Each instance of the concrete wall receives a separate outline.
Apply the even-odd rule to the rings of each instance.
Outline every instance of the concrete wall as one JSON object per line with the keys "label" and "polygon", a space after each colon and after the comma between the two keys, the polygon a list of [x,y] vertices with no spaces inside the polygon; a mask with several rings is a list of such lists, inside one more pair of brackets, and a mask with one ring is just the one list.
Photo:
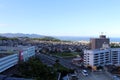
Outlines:
{"label": "concrete wall", "polygon": [[18,54],[12,54],[14,55],[5,56],[7,57],[0,58],[0,72],[1,72],[17,64],[18,62]]}

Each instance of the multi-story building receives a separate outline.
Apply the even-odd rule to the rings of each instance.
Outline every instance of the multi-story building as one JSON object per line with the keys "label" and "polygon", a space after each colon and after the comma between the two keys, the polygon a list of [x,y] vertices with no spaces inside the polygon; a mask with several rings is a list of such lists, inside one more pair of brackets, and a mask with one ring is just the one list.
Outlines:
{"label": "multi-story building", "polygon": [[35,55],[35,46],[29,47],[26,46],[24,49],[19,50],[19,60],[21,61],[25,61],[29,59],[29,57],[31,57]]}
{"label": "multi-story building", "polygon": [[88,65],[91,66],[103,66],[109,64],[120,65],[120,48],[110,48],[109,45],[109,41],[110,41],[108,37],[107,39],[105,35],[100,35],[100,38],[94,38],[90,39],[91,49],[92,50],[84,50],[84,64],[88,66]]}
{"label": "multi-story building", "polygon": [[110,60],[112,61],[109,61],[113,64],[114,64],[118,65],[116,64],[120,65],[120,48],[111,48],[111,52],[110,50],[111,54]]}
{"label": "multi-story building", "polygon": [[108,48],[106,49],[102,49],[88,50],[84,50],[84,63],[85,65],[96,66],[103,66],[109,64],[120,65],[120,48]]}
{"label": "multi-story building", "polygon": [[107,39],[105,35],[100,35],[100,37],[98,38],[91,38],[90,41],[90,48],[93,49],[98,49],[102,48],[102,47],[104,43],[109,44],[110,41],[108,37]]}
{"label": "multi-story building", "polygon": [[98,49],[94,50],[85,50],[84,53],[84,64],[86,65],[95,66],[104,65],[108,63],[109,63],[110,59],[110,53],[109,49],[105,50],[101,50]]}
{"label": "multi-story building", "polygon": [[18,54],[8,53],[0,53],[0,72],[2,72],[11,67],[17,64],[18,62]]}
{"label": "multi-story building", "polygon": [[0,48],[0,72],[2,72],[17,64],[19,60],[20,61],[25,61],[29,59],[31,57],[35,55],[35,47],[33,46],[29,47],[25,46],[27,47],[23,46],[15,47],[9,47],[3,46],[1,47]]}

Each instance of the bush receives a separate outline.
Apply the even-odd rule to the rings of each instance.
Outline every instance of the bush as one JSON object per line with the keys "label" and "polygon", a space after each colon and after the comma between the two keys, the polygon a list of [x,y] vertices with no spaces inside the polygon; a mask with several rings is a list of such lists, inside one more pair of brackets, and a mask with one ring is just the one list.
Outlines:
{"label": "bush", "polygon": [[56,80],[56,72],[52,69],[54,68],[47,67],[46,65],[42,64],[43,63],[38,60],[40,59],[33,58],[31,59],[27,62],[23,63],[20,63],[18,69],[22,75],[23,76],[26,78],[34,78],[38,80]]}

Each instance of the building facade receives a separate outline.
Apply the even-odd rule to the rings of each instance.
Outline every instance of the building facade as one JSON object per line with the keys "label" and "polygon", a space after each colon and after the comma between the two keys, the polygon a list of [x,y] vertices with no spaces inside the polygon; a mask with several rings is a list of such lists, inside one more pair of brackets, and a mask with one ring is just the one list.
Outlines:
{"label": "building facade", "polygon": [[22,61],[26,61],[31,57],[35,55],[35,46],[31,46],[33,47],[29,47],[19,51],[19,60]]}
{"label": "building facade", "polygon": [[103,66],[109,64],[120,65],[120,48],[110,48],[106,49],[102,49],[88,50],[84,50],[84,63],[87,67],[88,65],[91,66]]}
{"label": "building facade", "polygon": [[109,38],[105,38],[107,37],[104,35],[100,35],[100,37],[98,38],[91,38],[90,41],[90,48],[93,49],[98,49],[102,48],[103,44],[106,43],[104,44],[109,44],[110,42]]}
{"label": "building facade", "polygon": [[[12,66],[16,66],[14,65],[18,64],[19,61],[26,61],[31,57],[35,55],[35,47],[33,46],[28,47],[22,46],[20,47],[16,47],[18,48],[11,47],[11,50],[9,46],[9,48],[4,47],[3,50],[1,48],[2,52],[1,50],[0,53],[0,72],[2,72],[12,67]],[[8,49],[10,49],[10,51],[5,51]],[[13,53],[10,52],[14,51],[13,52]],[[4,50],[4,53],[3,51]]]}
{"label": "building facade", "polygon": [[110,57],[112,65],[113,64],[120,65],[120,48],[111,48],[111,52],[110,50],[111,54],[111,57]]}
{"label": "building facade", "polygon": [[0,72],[2,72],[15,65],[18,63],[18,54],[14,54],[1,58],[0,59]]}

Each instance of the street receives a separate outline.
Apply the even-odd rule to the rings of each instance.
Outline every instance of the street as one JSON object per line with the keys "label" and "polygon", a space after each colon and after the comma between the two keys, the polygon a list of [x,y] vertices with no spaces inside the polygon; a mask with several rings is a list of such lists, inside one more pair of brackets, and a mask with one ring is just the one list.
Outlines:
{"label": "street", "polygon": [[79,68],[73,64],[71,64],[71,62],[66,60],[62,58],[58,58],[51,56],[49,56],[44,54],[40,54],[38,55],[42,62],[48,65],[52,65],[51,66],[55,63],[56,59],[59,59],[59,63],[65,67],[72,69],[76,69],[77,73],[76,74],[78,78],[78,80],[112,80],[104,71],[94,72],[92,72],[88,71],[88,76],[84,76],[81,72],[83,70]]}

